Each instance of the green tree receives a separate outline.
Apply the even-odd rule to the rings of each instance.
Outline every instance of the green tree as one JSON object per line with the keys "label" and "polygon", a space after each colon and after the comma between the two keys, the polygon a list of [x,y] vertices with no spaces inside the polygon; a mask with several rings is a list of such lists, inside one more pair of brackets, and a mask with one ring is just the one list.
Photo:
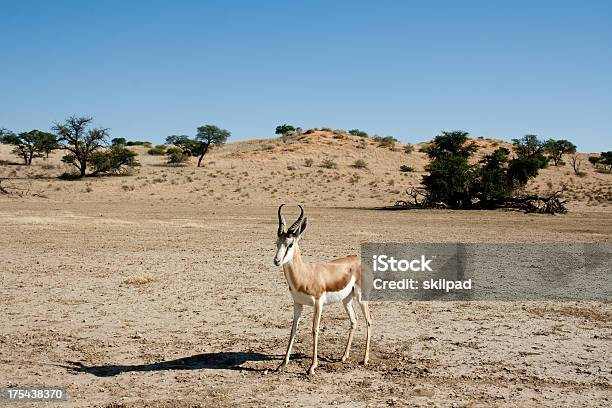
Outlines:
{"label": "green tree", "polygon": [[576,153],[576,146],[571,142],[567,140],[563,139],[559,140],[549,139],[543,145],[543,151],[549,155],[550,160],[552,160],[555,166],[563,163],[562,158],[563,154],[571,154]]}
{"label": "green tree", "polygon": [[296,131],[296,129],[294,126],[286,124],[284,124],[276,127],[275,132],[275,134],[285,135],[285,134]]}
{"label": "green tree", "polygon": [[528,135],[521,139],[515,139],[515,157],[509,161],[510,150],[502,147],[485,156],[477,164],[471,164],[470,160],[478,148],[475,143],[469,142],[468,133],[460,131],[443,132],[430,143],[426,152],[431,160],[425,169],[430,173],[423,177],[423,184],[427,193],[411,194],[416,201],[419,196],[425,197],[419,205],[429,207],[441,204],[454,209],[465,209],[476,208],[491,209],[506,205],[533,205],[530,204],[511,202],[516,189],[526,184],[531,178],[536,176],[539,169],[546,165],[547,160],[542,154],[542,143],[535,137]]}
{"label": "green tree", "polygon": [[532,157],[536,156],[541,155],[544,149],[543,142],[538,139],[537,135],[532,134],[528,134],[519,139],[512,139],[513,145],[517,156],[522,157]]}
{"label": "green tree", "polygon": [[428,151],[428,155],[431,161],[425,168],[430,174],[423,176],[423,183],[429,195],[429,200],[435,203],[440,202],[456,209],[463,208],[471,208],[474,196],[473,185],[476,178],[476,166],[470,164],[469,159],[478,148],[473,144],[468,142],[468,133],[461,131],[444,132],[435,137]]}
{"label": "green tree", "polygon": [[17,134],[4,130],[3,129],[1,137],[1,142],[5,144],[9,144],[14,146],[13,153],[20,157],[24,160],[24,164],[31,165],[33,158],[42,157],[44,152],[48,156],[50,152],[58,147],[57,140],[53,134],[37,130],[33,130],[28,132],[24,132]]}
{"label": "green tree", "polygon": [[61,159],[66,163],[74,165],[78,169],[80,178],[85,177],[87,168],[92,154],[102,147],[106,143],[109,128],[96,128],[88,129],[94,119],[91,117],[81,117],[71,116],[62,123],[55,123],[52,128],[56,133],[62,148],[70,152]]}
{"label": "green tree", "polygon": [[508,173],[507,164],[510,151],[506,148],[502,147],[495,150],[492,154],[484,156],[480,162],[481,166],[478,171],[477,192],[478,199],[481,207],[487,209],[495,208],[512,194],[513,188],[508,178]]}
{"label": "green tree", "polygon": [[508,172],[509,180],[515,188],[525,186],[530,179],[537,176],[540,170],[546,167],[548,160],[543,154],[544,148],[544,142],[540,141],[536,135],[529,134],[520,139],[512,139],[516,157],[509,161],[508,168]]}
{"label": "green tree", "polygon": [[608,172],[612,172],[612,151],[608,151],[606,152],[602,152],[600,155],[601,158],[600,163],[601,164],[608,167]]}
{"label": "green tree", "polygon": [[592,156],[588,158],[589,162],[595,166],[599,168],[603,168],[603,170],[608,172],[612,172],[612,151],[606,151],[608,152],[603,152],[598,156]]}
{"label": "green tree", "polygon": [[166,143],[176,146],[180,148],[182,152],[188,156],[191,156],[198,148],[199,142],[193,139],[186,135],[171,135],[166,138]]}
{"label": "green tree", "polygon": [[209,149],[210,145],[219,146],[224,144],[231,135],[229,131],[225,130],[213,125],[205,125],[197,128],[197,133],[195,139],[199,144],[195,152],[199,156],[197,166],[200,167],[202,159]]}
{"label": "green tree", "polygon": [[197,128],[197,133],[194,139],[192,139],[186,135],[171,135],[166,138],[166,143],[171,144],[180,148],[183,156],[184,155],[198,156],[197,166],[200,167],[204,156],[212,146],[222,146],[232,134],[228,131],[213,125],[205,125]]}
{"label": "green tree", "polygon": [[127,142],[127,140],[126,139],[122,137],[117,137],[119,138],[113,138],[111,141],[111,146],[126,146]]}

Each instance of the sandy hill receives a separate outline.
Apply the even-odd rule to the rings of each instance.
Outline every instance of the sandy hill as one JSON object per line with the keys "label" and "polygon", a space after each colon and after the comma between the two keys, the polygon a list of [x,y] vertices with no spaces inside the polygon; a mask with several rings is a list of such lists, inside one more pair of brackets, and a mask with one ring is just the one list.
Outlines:
{"label": "sandy hill", "polygon": [[[155,200],[195,203],[209,202],[235,204],[276,205],[281,202],[299,202],[312,206],[377,206],[393,204],[396,200],[404,198],[406,188],[419,185],[427,159],[426,155],[418,150],[426,143],[415,144],[412,153],[406,153],[403,144],[397,142],[394,147],[380,146],[379,142],[335,131],[318,130],[305,134],[287,137],[233,142],[211,151],[203,160],[203,167],[197,168],[195,158],[186,166],[177,167],[165,165],[165,156],[150,156],[145,147],[134,147],[141,165],[132,176],[87,178],[79,181],[63,181],[55,177],[71,168],[60,161],[63,152],[54,152],[48,160],[39,159],[31,166],[0,164],[0,177],[18,178],[13,183],[40,195],[28,199],[59,201],[91,201],[112,202],[130,200],[150,202]],[[588,154],[580,154],[584,176],[577,177],[569,164],[558,167],[551,166],[541,172],[540,176],[528,186],[529,190],[544,193],[566,186],[568,198],[573,206],[605,208],[612,203],[612,175],[597,173],[587,159]],[[501,146],[512,147],[506,142],[492,139],[473,139],[480,149],[475,160]],[[19,161],[10,152],[11,146],[0,146],[0,160],[12,162]],[[413,172],[400,172],[400,165],[412,166]]]}

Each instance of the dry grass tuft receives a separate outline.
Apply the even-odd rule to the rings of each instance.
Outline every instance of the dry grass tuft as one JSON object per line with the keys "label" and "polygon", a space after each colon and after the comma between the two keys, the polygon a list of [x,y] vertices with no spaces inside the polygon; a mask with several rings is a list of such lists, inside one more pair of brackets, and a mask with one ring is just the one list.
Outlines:
{"label": "dry grass tuft", "polygon": [[143,273],[138,275],[133,275],[127,278],[123,281],[124,284],[139,285],[143,285],[151,283],[155,281],[156,280],[151,274],[147,273]]}

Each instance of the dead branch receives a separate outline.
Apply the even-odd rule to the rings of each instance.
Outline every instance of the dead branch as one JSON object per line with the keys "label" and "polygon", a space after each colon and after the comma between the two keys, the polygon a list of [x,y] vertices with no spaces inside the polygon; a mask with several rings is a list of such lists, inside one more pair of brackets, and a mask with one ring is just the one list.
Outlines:
{"label": "dead branch", "polygon": [[20,184],[16,184],[14,180],[9,178],[0,178],[0,193],[5,195],[21,197],[30,196],[35,196],[45,198],[44,191],[32,192],[32,184],[30,181]]}

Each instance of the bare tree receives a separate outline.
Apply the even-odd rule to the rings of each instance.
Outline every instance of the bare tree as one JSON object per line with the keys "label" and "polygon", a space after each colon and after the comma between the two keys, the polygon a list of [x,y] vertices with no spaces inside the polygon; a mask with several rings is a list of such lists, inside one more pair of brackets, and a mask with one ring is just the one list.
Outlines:
{"label": "bare tree", "polygon": [[80,178],[86,175],[87,166],[92,154],[106,143],[109,128],[99,128],[87,129],[93,120],[93,117],[82,117],[70,116],[63,124],[55,123],[52,129],[57,133],[59,142],[63,143],[62,148],[70,152],[61,159],[65,162],[73,165],[79,170]]}
{"label": "bare tree", "polygon": [[582,164],[583,164],[583,160],[576,154],[575,154],[571,156],[571,163],[574,171],[576,175],[580,175],[583,174],[581,170]]}

